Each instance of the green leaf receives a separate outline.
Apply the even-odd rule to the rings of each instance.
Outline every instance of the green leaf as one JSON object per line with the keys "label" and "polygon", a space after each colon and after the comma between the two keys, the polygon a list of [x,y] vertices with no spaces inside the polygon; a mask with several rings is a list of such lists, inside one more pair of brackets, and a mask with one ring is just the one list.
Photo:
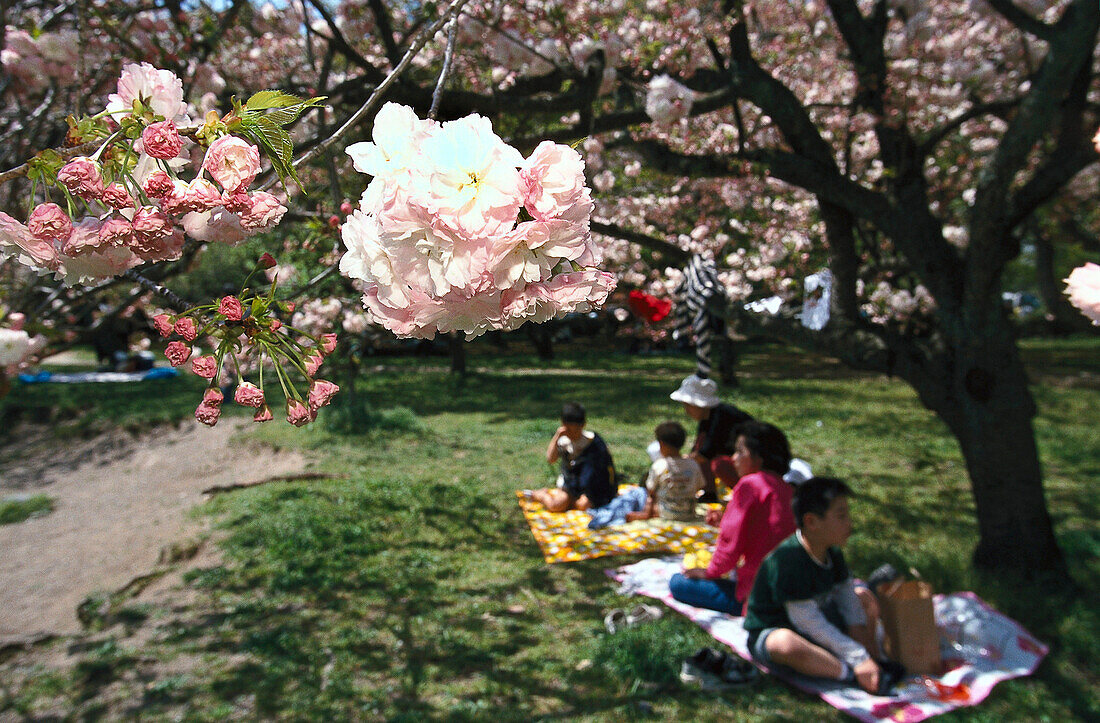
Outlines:
{"label": "green leaf", "polygon": [[245,105],[245,109],[251,111],[275,108],[282,108],[297,105],[303,103],[302,99],[291,94],[276,90],[264,90],[253,94],[248,100]]}
{"label": "green leaf", "polygon": [[285,126],[297,119],[306,108],[303,106],[292,107],[274,110],[263,114],[263,117],[280,126]]}

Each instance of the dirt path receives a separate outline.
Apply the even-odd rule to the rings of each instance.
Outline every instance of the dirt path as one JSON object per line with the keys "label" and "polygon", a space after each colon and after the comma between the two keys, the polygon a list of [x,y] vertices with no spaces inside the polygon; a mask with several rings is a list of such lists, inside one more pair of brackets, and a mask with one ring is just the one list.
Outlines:
{"label": "dirt path", "polygon": [[64,445],[36,430],[20,429],[0,460],[0,498],[16,493],[44,493],[56,499],[52,514],[0,527],[0,642],[42,633],[69,634],[80,631],[75,609],[92,592],[117,589],[156,566],[162,547],[200,535],[203,524],[186,513],[203,499],[202,490],[214,486],[250,482],[304,471],[307,460],[299,454],[230,441],[245,421],[224,419],[214,430],[185,422],[179,429],[165,428],[137,439],[118,431],[88,441]]}

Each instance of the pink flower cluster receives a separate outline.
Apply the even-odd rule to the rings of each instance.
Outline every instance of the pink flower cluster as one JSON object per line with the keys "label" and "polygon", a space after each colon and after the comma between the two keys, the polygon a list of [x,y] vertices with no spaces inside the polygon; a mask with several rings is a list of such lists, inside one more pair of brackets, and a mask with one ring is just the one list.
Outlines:
{"label": "pink flower cluster", "polygon": [[646,114],[656,123],[660,125],[669,125],[686,117],[690,114],[694,99],[694,92],[667,75],[661,75],[652,79],[648,84],[645,105]]}
{"label": "pink flower cluster", "polygon": [[1089,262],[1080,267],[1075,268],[1065,280],[1066,286],[1066,293],[1071,304],[1078,309],[1096,325],[1100,327],[1100,265]]}
{"label": "pink flower cluster", "polygon": [[107,112],[116,116],[131,114],[135,101],[167,119],[147,125],[132,150],[138,154],[135,169],[108,183],[105,170],[95,158],[77,157],[59,169],[57,181],[71,196],[84,201],[94,214],[75,220],[57,203],[38,204],[24,225],[0,211],[0,257],[11,256],[27,266],[52,271],[68,285],[97,283],[146,262],[176,260],[181,256],[186,234],[201,241],[219,241],[232,244],[277,225],[287,210],[274,195],[263,191],[246,191],[261,169],[258,148],[234,136],[224,136],[212,142],[200,167],[213,181],[197,175],[189,182],[171,176],[164,168],[176,168],[187,164],[181,156],[186,144],[175,124],[188,121],[180,80],[170,72],[144,63],[126,65],[118,82],[118,92],[110,96]]}
{"label": "pink flower cluster", "polygon": [[[259,343],[274,360],[275,353],[296,359],[290,366],[304,370],[310,389],[303,400],[296,391],[287,397],[287,421],[298,427],[314,421],[320,408],[329,404],[340,387],[316,375],[325,358],[336,350],[337,338],[335,333],[320,334],[314,347],[304,347],[299,343],[292,343],[281,331],[283,324],[267,313],[270,303],[260,305],[261,316],[245,315],[245,306],[252,308],[254,300],[246,299],[244,304],[237,296],[227,295],[216,305],[204,305],[179,316],[160,313],[151,317],[154,328],[163,337],[177,335],[184,339],[168,342],[164,354],[173,367],[183,366],[190,359],[191,372],[211,382],[194,414],[198,422],[214,427],[220,417],[223,396],[217,387],[219,375],[228,355],[242,342],[248,345]],[[244,380],[239,384],[233,396],[235,403],[256,409],[252,420],[259,422],[270,421],[273,417],[264,392],[261,373],[261,387]],[[223,338],[214,354],[191,357],[194,351],[191,344],[197,338],[199,325],[191,314],[213,314],[210,321],[203,322],[203,329]],[[258,262],[257,268],[263,268],[274,260],[266,254]],[[293,310],[293,303],[283,305]]]}
{"label": "pink flower cluster", "polygon": [[[25,331],[20,328],[0,328],[0,372],[8,368],[15,368],[22,364],[45,345],[45,338],[40,336],[32,337]],[[20,326],[20,324],[13,324],[13,326]]]}
{"label": "pink flower cluster", "polygon": [[515,329],[526,321],[541,322],[568,311],[584,311],[603,302],[615,284],[613,275],[594,269],[600,258],[588,228],[593,206],[589,189],[585,186],[583,159],[568,146],[542,142],[527,160],[493,133],[490,122],[477,114],[442,124],[418,118],[410,108],[388,102],[375,117],[372,142],[356,143],[347,149],[357,170],[373,176],[357,208],[341,229],[347,251],[339,262],[342,273],[365,283],[364,303],[372,319],[399,336],[429,338],[438,333],[463,330],[470,339],[490,329]]}

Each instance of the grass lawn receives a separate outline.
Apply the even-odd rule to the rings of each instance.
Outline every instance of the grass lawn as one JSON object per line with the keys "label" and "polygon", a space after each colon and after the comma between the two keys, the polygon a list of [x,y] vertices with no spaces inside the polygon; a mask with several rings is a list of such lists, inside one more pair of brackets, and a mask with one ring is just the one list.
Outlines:
{"label": "grass lawn", "polygon": [[[579,400],[588,408],[589,426],[605,436],[626,479],[637,479],[649,465],[644,450],[658,421],[685,417],[667,395],[692,367],[687,357],[630,357],[577,349],[548,364],[474,344],[466,379],[451,378],[443,360],[425,372],[422,361],[389,359],[365,372],[357,383],[373,414],[374,429],[344,434],[320,424],[300,431],[276,422],[250,433],[274,445],[310,448],[329,480],[275,483],[217,496],[197,513],[213,516],[219,527],[224,562],[190,572],[176,605],[118,605],[86,639],[56,643],[79,651],[75,667],[0,658],[1,715],[67,715],[199,720],[234,718],[356,720],[842,720],[830,707],[769,678],[750,690],[722,697],[679,685],[679,660],[712,640],[678,614],[611,636],[601,626],[606,610],[638,602],[618,595],[603,570],[639,558],[622,557],[546,566],[517,506],[513,490],[548,484],[553,474],[542,458],[562,401]],[[1037,676],[1001,684],[983,705],[944,717],[944,721],[1058,721],[1100,719],[1100,535],[1095,521],[1100,510],[1100,437],[1095,430],[1100,402],[1100,345],[1091,340],[1025,344],[1025,355],[1037,373],[1038,430],[1050,510],[1078,588],[1050,591],[1041,584],[975,574],[968,561],[976,541],[973,505],[961,456],[947,431],[900,381],[845,371],[829,360],[803,356],[779,347],[749,347],[742,363],[742,386],[722,396],[786,430],[796,455],[811,461],[817,473],[841,476],[859,492],[847,555],[854,572],[865,574],[883,562],[916,567],[940,591],[973,590],[1052,646]],[[199,395],[186,383],[163,389],[154,416],[141,401],[77,388],[44,398],[18,386],[6,402],[8,415],[20,416],[22,409],[90,406],[114,423],[135,424],[190,414]]]}

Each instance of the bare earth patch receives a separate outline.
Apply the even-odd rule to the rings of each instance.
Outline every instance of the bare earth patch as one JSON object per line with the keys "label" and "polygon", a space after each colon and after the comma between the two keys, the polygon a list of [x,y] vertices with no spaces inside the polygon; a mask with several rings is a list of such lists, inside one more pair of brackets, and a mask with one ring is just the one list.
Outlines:
{"label": "bare earth patch", "polygon": [[163,549],[204,534],[203,524],[186,513],[203,500],[206,488],[243,484],[304,471],[308,460],[297,452],[277,451],[232,439],[246,420],[224,419],[215,430],[186,422],[179,428],[164,427],[138,437],[116,430],[86,441],[62,443],[36,428],[17,429],[0,453],[0,497],[30,490],[56,499],[53,513],[0,527],[0,641],[26,640],[40,634],[69,635],[81,631],[76,607],[93,592],[118,590],[139,576],[156,568]]}

